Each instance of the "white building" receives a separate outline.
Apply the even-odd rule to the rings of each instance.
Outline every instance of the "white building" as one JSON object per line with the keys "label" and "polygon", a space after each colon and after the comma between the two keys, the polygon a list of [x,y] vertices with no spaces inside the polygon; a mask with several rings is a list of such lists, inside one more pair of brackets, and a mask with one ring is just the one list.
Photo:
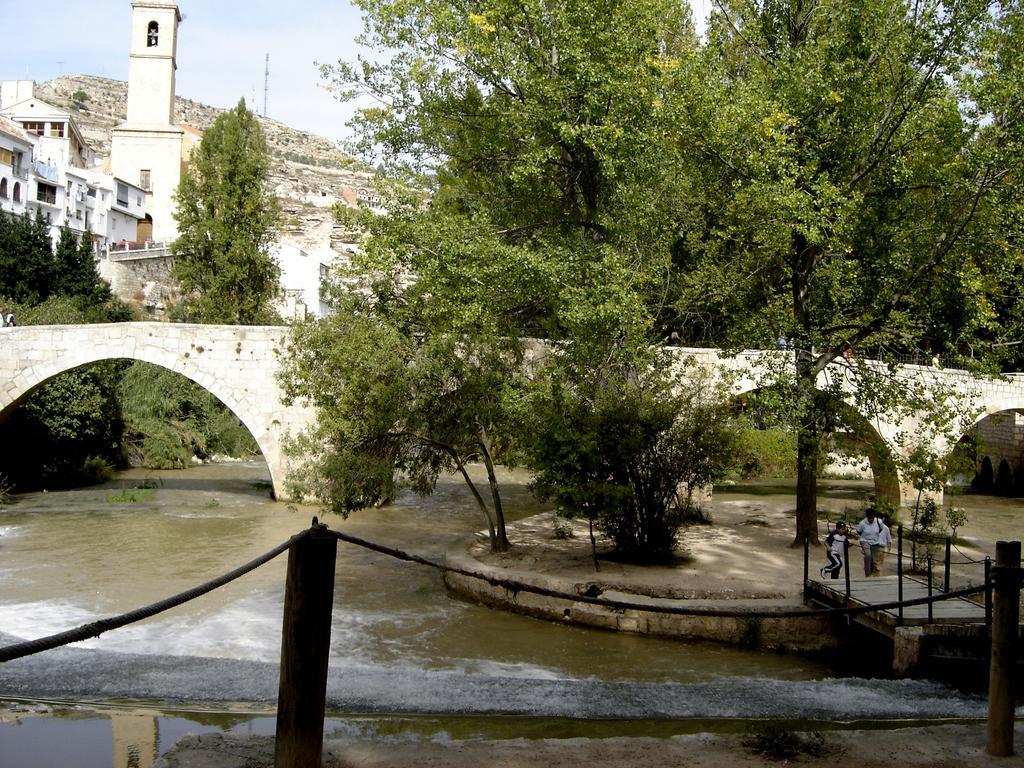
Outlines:
{"label": "white building", "polygon": [[0,110],[0,210],[20,216],[26,211],[43,216],[50,225],[51,241],[56,243],[64,226],[93,240],[98,255],[103,256],[111,244],[136,240],[139,221],[145,219],[145,192],[138,186],[85,166],[92,156],[71,116],[33,97],[31,81],[2,81],[0,87],[3,98],[29,96]]}
{"label": "white building", "polygon": [[0,116],[0,210],[18,215],[23,214],[29,193],[29,174],[34,152],[35,138],[26,132],[21,126],[9,119]]}
{"label": "white building", "polygon": [[[20,124],[25,131],[37,137],[35,159],[51,165],[63,166],[87,167],[92,164],[92,154],[70,114],[30,95],[27,99],[12,103],[0,102],[0,114],[9,118]],[[9,87],[4,91],[22,96],[31,89],[24,84],[33,85],[31,81],[6,81],[4,85],[12,83],[17,85],[16,90]]]}
{"label": "white building", "polygon": [[113,129],[110,168],[115,176],[132,182],[146,191],[147,224],[140,239],[169,243],[177,237],[174,197],[181,177],[182,162],[183,130],[173,123],[175,89],[177,32],[181,17],[176,3],[149,0],[133,2],[132,8],[127,121]]}

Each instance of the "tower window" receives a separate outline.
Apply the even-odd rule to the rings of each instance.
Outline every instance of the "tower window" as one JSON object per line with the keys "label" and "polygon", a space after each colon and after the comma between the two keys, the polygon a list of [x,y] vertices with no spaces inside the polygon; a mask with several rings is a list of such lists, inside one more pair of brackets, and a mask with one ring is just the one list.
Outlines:
{"label": "tower window", "polygon": [[151,191],[152,187],[151,182],[151,170],[147,169],[140,169],[140,182],[139,186],[146,191]]}
{"label": "tower window", "polygon": [[147,30],[147,47],[155,47],[158,45],[159,35],[159,24],[155,21],[150,21]]}

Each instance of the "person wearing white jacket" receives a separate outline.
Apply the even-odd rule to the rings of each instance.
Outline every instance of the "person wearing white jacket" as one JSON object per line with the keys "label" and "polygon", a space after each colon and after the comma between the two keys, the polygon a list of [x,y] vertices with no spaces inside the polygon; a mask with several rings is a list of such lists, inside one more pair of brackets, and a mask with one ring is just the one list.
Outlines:
{"label": "person wearing white jacket", "polygon": [[888,528],[877,516],[875,509],[869,506],[865,511],[865,517],[858,525],[856,531],[863,554],[865,577],[880,575],[886,547],[891,545],[891,534]]}

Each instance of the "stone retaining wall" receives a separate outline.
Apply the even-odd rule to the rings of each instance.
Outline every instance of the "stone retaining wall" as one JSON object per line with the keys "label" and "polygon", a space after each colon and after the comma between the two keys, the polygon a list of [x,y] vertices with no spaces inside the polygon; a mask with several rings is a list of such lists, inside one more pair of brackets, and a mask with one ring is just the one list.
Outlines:
{"label": "stone retaining wall", "polygon": [[[445,583],[454,593],[482,604],[538,618],[612,630],[660,636],[692,641],[711,641],[754,650],[767,650],[804,653],[817,653],[836,650],[842,645],[843,629],[835,618],[818,616],[770,618],[747,618],[677,615],[638,610],[616,610],[603,606],[522,592],[514,592],[483,580],[446,572]],[[469,544],[452,547],[446,554],[446,564],[489,577],[514,580],[553,590],[571,593],[580,593],[587,585],[527,572],[495,568],[473,558],[468,551]],[[772,609],[791,610],[800,605],[776,600],[669,600],[605,590],[600,596],[611,600],[678,606],[682,604],[759,612]]]}

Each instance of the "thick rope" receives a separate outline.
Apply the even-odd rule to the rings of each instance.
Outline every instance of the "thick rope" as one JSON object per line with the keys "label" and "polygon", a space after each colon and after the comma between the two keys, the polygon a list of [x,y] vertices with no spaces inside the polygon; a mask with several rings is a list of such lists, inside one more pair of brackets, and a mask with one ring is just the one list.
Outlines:
{"label": "thick rope", "polygon": [[102,619],[55,635],[0,648],[0,663],[9,661],[76,642],[97,637],[103,633],[150,617],[171,609],[220,587],[252,571],[286,551],[309,534],[308,529],[292,537],[281,545],[226,574],[186,591],[149,605],[118,616]]}
{"label": "thick rope", "polygon": [[633,610],[664,614],[729,618],[804,618],[822,616],[852,615],[919,605],[966,597],[984,590],[984,586],[974,586],[946,593],[907,600],[870,605],[815,609],[748,610],[740,609],[722,609],[713,607],[675,606],[614,600],[555,590],[516,580],[483,574],[452,566],[336,531],[329,531],[339,540],[398,559],[423,565],[442,571],[482,581],[515,593],[524,592],[579,603],[596,605],[615,610]]}

